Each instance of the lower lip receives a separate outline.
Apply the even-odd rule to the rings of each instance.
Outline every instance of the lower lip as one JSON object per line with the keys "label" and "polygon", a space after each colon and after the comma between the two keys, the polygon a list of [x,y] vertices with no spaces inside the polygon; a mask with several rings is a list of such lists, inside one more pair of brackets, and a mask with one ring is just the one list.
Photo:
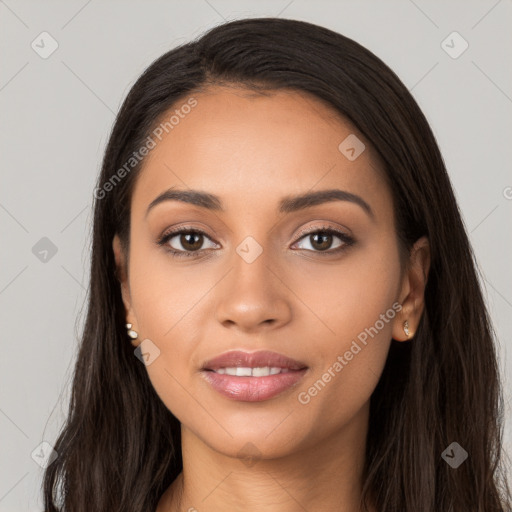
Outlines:
{"label": "lower lip", "polygon": [[202,371],[203,376],[212,387],[221,394],[231,399],[241,401],[255,402],[267,400],[274,397],[298,383],[303,377],[307,370],[307,368],[300,370],[291,370],[285,373],[260,377],[242,377],[223,374],[219,374],[213,371]]}

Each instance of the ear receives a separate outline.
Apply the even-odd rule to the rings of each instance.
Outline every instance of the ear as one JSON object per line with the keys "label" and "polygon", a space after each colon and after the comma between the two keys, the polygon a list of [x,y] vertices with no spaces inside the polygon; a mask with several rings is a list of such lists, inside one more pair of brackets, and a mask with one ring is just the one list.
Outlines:
{"label": "ear", "polygon": [[[116,268],[116,276],[120,284],[122,299],[125,307],[126,323],[132,323],[132,328],[130,329],[137,331],[137,324],[135,315],[133,311],[130,291],[128,277],[127,259],[120,240],[119,236],[116,234],[113,239],[112,246],[115,258]],[[133,346],[137,347],[140,343],[137,339],[131,341]]]}
{"label": "ear", "polygon": [[[424,294],[428,278],[428,274],[430,269],[430,245],[427,237],[423,236],[417,240],[411,250],[404,277],[403,278],[399,297],[399,301],[402,306],[400,313],[396,316],[393,328],[393,338],[397,341],[407,341],[413,337],[418,327],[425,305]],[[404,322],[408,321],[409,333],[409,337],[404,330]]]}

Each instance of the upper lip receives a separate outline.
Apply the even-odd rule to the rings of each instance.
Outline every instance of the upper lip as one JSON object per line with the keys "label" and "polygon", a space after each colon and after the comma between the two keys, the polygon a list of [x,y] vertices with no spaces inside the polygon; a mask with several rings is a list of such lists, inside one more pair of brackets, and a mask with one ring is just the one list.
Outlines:
{"label": "upper lip", "polygon": [[291,370],[299,370],[307,367],[304,363],[290,358],[282,354],[270,351],[247,352],[239,350],[233,350],[222,354],[206,362],[201,369],[206,370],[216,370],[220,368],[235,367],[245,367],[249,368],[262,367],[272,367],[287,368]]}

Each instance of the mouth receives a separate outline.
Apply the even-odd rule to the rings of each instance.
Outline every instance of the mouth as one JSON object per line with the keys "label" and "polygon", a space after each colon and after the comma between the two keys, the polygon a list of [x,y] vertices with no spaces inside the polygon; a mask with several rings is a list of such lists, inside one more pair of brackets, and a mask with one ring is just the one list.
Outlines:
{"label": "mouth", "polygon": [[205,363],[201,369],[201,374],[213,389],[225,397],[234,400],[252,402],[267,400],[274,397],[295,386],[304,376],[308,370],[307,366],[303,363],[274,352],[264,351],[250,353],[242,351],[231,351],[223,354]]}

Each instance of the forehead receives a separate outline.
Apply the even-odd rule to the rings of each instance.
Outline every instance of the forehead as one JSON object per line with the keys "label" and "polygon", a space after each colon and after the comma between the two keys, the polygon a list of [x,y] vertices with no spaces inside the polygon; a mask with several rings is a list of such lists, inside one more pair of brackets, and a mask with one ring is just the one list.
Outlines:
{"label": "forehead", "polygon": [[[194,107],[180,110],[181,106],[187,104],[188,97],[177,103],[160,119],[163,124],[175,114],[172,123],[167,123],[167,129],[160,129],[160,138],[153,136],[155,146],[146,158],[135,188],[132,200],[132,209],[142,214],[156,196],[170,187],[201,190],[225,198],[223,202],[226,211],[236,213],[241,208],[256,208],[276,203],[283,197],[317,189],[340,188],[382,204],[376,204],[375,209],[384,208],[391,199],[380,170],[378,156],[357,129],[322,101],[306,93],[286,90],[257,94],[244,89],[229,87],[214,87],[202,92],[190,95],[197,102]],[[354,144],[364,144],[364,151],[354,160],[348,159],[344,151],[346,139]]]}

